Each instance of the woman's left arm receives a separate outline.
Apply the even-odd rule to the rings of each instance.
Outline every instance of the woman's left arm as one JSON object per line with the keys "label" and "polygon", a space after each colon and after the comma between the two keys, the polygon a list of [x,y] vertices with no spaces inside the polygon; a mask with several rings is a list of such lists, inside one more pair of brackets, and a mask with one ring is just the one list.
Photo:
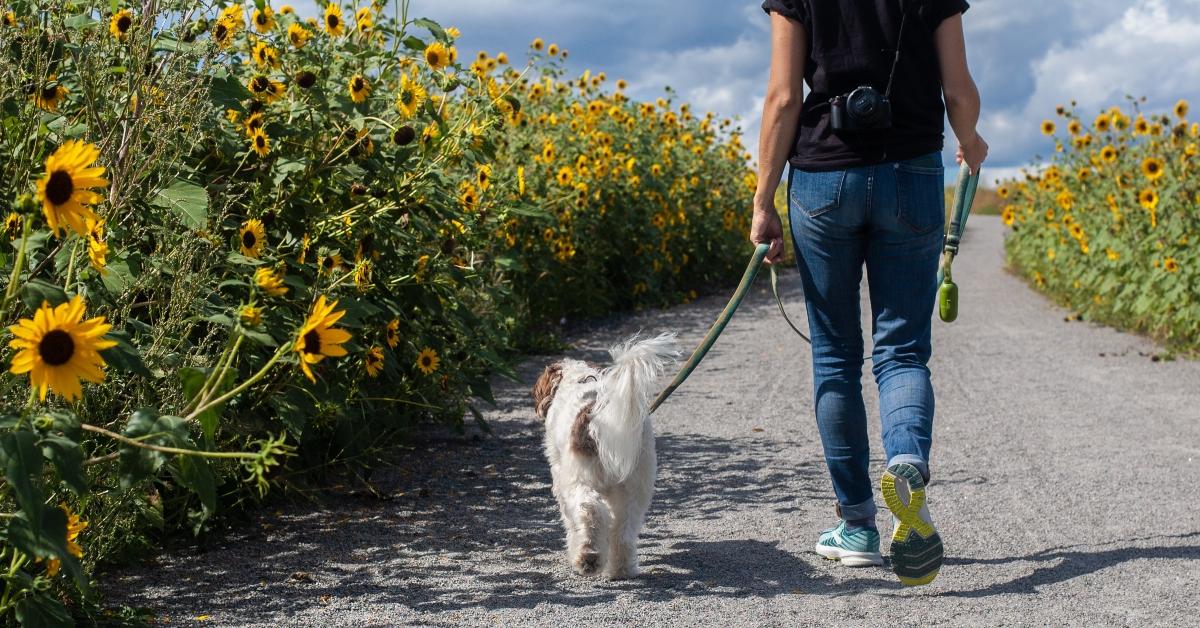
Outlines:
{"label": "woman's left arm", "polygon": [[774,204],[774,197],[794,142],[802,106],[807,47],[807,33],[800,22],[772,12],[771,17],[772,45],[770,76],[764,102],[760,130],[758,182],[754,200],[754,214],[750,237],[755,244],[768,243],[771,247],[767,257],[768,264],[779,261],[783,252],[783,237],[781,221]]}

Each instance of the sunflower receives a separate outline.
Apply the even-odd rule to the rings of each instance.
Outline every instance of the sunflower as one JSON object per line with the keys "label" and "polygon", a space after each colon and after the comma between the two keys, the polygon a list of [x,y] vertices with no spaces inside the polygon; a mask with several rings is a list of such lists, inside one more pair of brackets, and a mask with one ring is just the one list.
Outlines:
{"label": "sunflower", "polygon": [[266,157],[270,151],[270,141],[261,127],[255,129],[251,132],[249,137],[253,151],[261,157]]}
{"label": "sunflower", "polygon": [[568,167],[565,166],[560,168],[556,176],[556,179],[559,184],[563,186],[567,186],[571,185],[574,176],[572,170]]}
{"label": "sunflower", "polygon": [[402,74],[400,80],[400,84],[396,102],[397,110],[405,116],[410,118],[414,116],[426,98],[426,92],[423,86],[413,77],[411,77],[407,74]]}
{"label": "sunflower", "polygon": [[71,402],[83,395],[79,379],[98,384],[104,380],[103,368],[106,364],[99,351],[116,346],[116,342],[103,337],[111,328],[102,316],[83,321],[86,306],[81,296],[77,295],[69,301],[52,308],[45,302],[35,313],[33,319],[22,319],[8,329],[15,337],[8,346],[18,350],[12,360],[10,372],[17,375],[30,373],[30,385],[39,391],[40,399],[44,401],[49,389]]}
{"label": "sunflower", "polygon": [[354,103],[360,103],[365,102],[371,92],[371,86],[369,82],[365,77],[356,74],[349,80],[348,85],[349,91],[351,98]]}
{"label": "sunflower", "polygon": [[1107,258],[1111,261],[1116,261],[1120,259],[1120,253],[1110,247],[1105,250]]}
{"label": "sunflower", "polygon": [[[83,557],[83,548],[76,542],[82,531],[88,527],[88,522],[81,519],[80,515],[73,513],[65,503],[60,503],[60,507],[67,516],[67,521],[65,541],[68,553],[78,559]],[[61,560],[56,558],[47,559],[46,573],[50,578],[57,575],[61,567]]]}
{"label": "sunflower", "polygon": [[345,330],[332,328],[334,324],[344,316],[345,310],[334,312],[338,302],[327,303],[325,296],[321,294],[304,324],[297,333],[293,351],[298,352],[301,368],[311,382],[317,381],[310,366],[318,363],[326,357],[339,357],[347,355],[347,351],[340,345],[350,340],[351,334]]}
{"label": "sunflower", "polygon": [[1118,156],[1117,150],[1113,146],[1109,145],[1103,148],[1100,152],[1100,156],[1103,161],[1110,164],[1114,163]]}
{"label": "sunflower", "polygon": [[385,328],[385,340],[388,346],[394,349],[399,343],[399,320],[395,318],[388,322]]}
{"label": "sunflower", "polygon": [[1144,208],[1148,210],[1152,210],[1156,209],[1159,201],[1158,193],[1153,188],[1145,188],[1138,195],[1139,204]]}
{"label": "sunflower", "polygon": [[363,358],[364,368],[370,377],[375,378],[382,372],[384,360],[384,354],[382,348],[378,346],[373,346],[368,349]]}
{"label": "sunflower", "polygon": [[477,190],[474,185],[469,182],[463,182],[460,186],[460,192],[459,197],[460,205],[464,211],[471,212],[477,209],[479,201],[479,195]]}
{"label": "sunflower", "polygon": [[318,262],[319,272],[325,274],[331,274],[343,265],[343,259],[337,252],[329,255],[323,255],[318,258]]}
{"label": "sunflower", "polygon": [[86,221],[87,231],[87,250],[91,266],[102,275],[107,273],[106,263],[106,259],[109,249],[105,239],[104,220],[92,220],[90,219]]}
{"label": "sunflower", "polygon": [[339,37],[344,34],[344,24],[342,11],[340,7],[337,3],[331,2],[326,5],[324,16],[324,26],[327,33],[332,36]]}
{"label": "sunflower", "polygon": [[1050,120],[1044,120],[1041,125],[1041,132],[1044,134],[1042,135],[1051,136],[1056,132],[1056,126],[1054,122]]}
{"label": "sunflower", "polygon": [[265,267],[256,270],[254,278],[256,285],[268,295],[277,297],[286,294],[289,289],[284,284],[284,280],[282,274]]}
{"label": "sunflower", "polygon": [[56,112],[61,101],[65,99],[69,92],[67,88],[57,81],[56,75],[51,75],[44,86],[35,89],[33,93],[33,98],[36,106],[48,112]]}
{"label": "sunflower", "polygon": [[557,44],[550,44],[547,49],[547,53],[551,56],[558,56],[560,49]]}
{"label": "sunflower", "polygon": [[444,44],[435,41],[425,48],[424,57],[427,63],[432,69],[440,71],[449,65],[451,61],[451,53]]}
{"label": "sunflower", "polygon": [[262,321],[262,309],[252,303],[241,307],[239,311],[239,317],[242,324],[247,327],[258,327]]}
{"label": "sunflower", "polygon": [[278,67],[279,63],[278,53],[264,41],[258,41],[252,49],[252,57],[256,66],[260,68],[268,67]]}
{"label": "sunflower", "polygon": [[257,9],[252,13],[252,22],[256,31],[260,33],[267,33],[274,29],[276,22],[272,11],[268,4],[264,6],[261,10]]}
{"label": "sunflower", "polygon": [[11,27],[16,25],[17,21],[15,14],[13,11],[8,11],[3,14],[2,18],[2,22],[4,26]]}
{"label": "sunflower", "polygon": [[239,231],[240,249],[241,254],[253,258],[260,258],[265,240],[265,231],[263,223],[258,219],[251,219],[244,222],[241,226]]}
{"label": "sunflower", "polygon": [[245,9],[242,3],[232,3],[222,10],[220,20],[225,22],[232,30],[239,30],[245,26]]}
{"label": "sunflower", "polygon": [[1001,215],[1003,221],[1006,226],[1011,226],[1014,224],[1016,216],[1012,206],[1006,206],[1003,211]]}
{"label": "sunflower", "polygon": [[258,98],[268,103],[273,102],[281,97],[284,93],[286,88],[282,82],[274,81],[264,75],[256,75],[248,81],[247,86],[250,91]]}
{"label": "sunflower", "polygon": [[1079,223],[1073,223],[1069,229],[1070,235],[1077,240],[1083,239],[1085,235],[1083,228]]}
{"label": "sunflower", "polygon": [[1141,167],[1142,172],[1145,177],[1151,181],[1155,181],[1162,177],[1164,173],[1164,163],[1159,157],[1150,156],[1143,160]]}
{"label": "sunflower", "polygon": [[523,197],[526,189],[525,172],[524,166],[519,166],[517,170],[518,188],[518,194]]}
{"label": "sunflower", "polygon": [[486,164],[482,164],[477,168],[476,180],[480,190],[485,191],[489,189],[491,182],[492,169],[490,165]]}
{"label": "sunflower", "polygon": [[1105,114],[1101,114],[1094,120],[1094,127],[1097,132],[1103,133],[1109,131],[1112,125],[1111,122],[1111,118]]}
{"label": "sunflower", "polygon": [[1150,125],[1144,117],[1143,115],[1139,114],[1137,118],[1135,119],[1133,127],[1135,135],[1145,135],[1150,133]]}
{"label": "sunflower", "polygon": [[429,347],[425,347],[419,354],[417,360],[416,365],[423,374],[429,375],[437,371],[440,365],[440,359],[435,350]]}
{"label": "sunflower", "polygon": [[10,240],[14,240],[22,235],[24,221],[20,215],[15,212],[10,212],[6,217],[4,221],[4,231]]}
{"label": "sunflower", "polygon": [[1189,112],[1190,108],[1188,101],[1181,99],[1175,105],[1173,109],[1174,114],[1179,118],[1182,119],[1186,118]]}
{"label": "sunflower", "polygon": [[105,172],[104,167],[92,167],[99,155],[97,146],[76,140],[69,140],[57,149],[46,161],[46,175],[38,181],[38,196],[43,204],[43,213],[52,232],[61,235],[64,225],[79,235],[87,235],[86,220],[100,220],[89,206],[101,202],[102,196],[88,188],[108,186],[108,181],[102,178]]}
{"label": "sunflower", "polygon": [[294,48],[299,49],[304,48],[312,36],[311,32],[299,23],[293,23],[288,26],[287,34],[289,41]]}
{"label": "sunflower", "polygon": [[223,49],[228,47],[236,33],[236,29],[226,20],[221,19],[217,22],[212,31],[212,38],[219,48]]}
{"label": "sunflower", "polygon": [[1079,135],[1082,131],[1083,127],[1081,122],[1077,120],[1071,120],[1068,124],[1068,132],[1073,136]]}
{"label": "sunflower", "polygon": [[541,38],[537,38],[532,41],[531,46],[532,49],[539,52],[543,50],[545,46],[544,42]]}
{"label": "sunflower", "polygon": [[356,288],[361,292],[367,292],[371,286],[372,272],[372,263],[368,260],[363,260],[358,263],[355,268],[354,277]]}
{"label": "sunflower", "polygon": [[1162,266],[1165,271],[1171,273],[1176,273],[1180,270],[1180,266],[1176,259],[1172,257],[1168,257],[1163,261]]}
{"label": "sunflower", "polygon": [[556,153],[554,144],[549,141],[546,141],[543,147],[541,155],[542,159],[547,165],[554,161]]}
{"label": "sunflower", "polygon": [[355,15],[356,23],[356,29],[361,33],[369,33],[373,25],[373,16],[370,7],[362,7],[357,10]]}
{"label": "sunflower", "polygon": [[112,15],[110,19],[109,26],[109,30],[112,36],[120,41],[124,41],[133,24],[133,17],[132,12],[128,9],[123,9]]}

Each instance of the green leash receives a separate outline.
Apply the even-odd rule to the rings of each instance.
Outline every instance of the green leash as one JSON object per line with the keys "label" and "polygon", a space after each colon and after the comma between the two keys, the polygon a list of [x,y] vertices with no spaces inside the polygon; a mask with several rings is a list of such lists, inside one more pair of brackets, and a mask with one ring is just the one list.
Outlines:
{"label": "green leash", "polygon": [[[938,281],[941,286],[939,290],[939,312],[943,321],[952,322],[957,316],[957,287],[950,278],[951,265],[958,252],[961,239],[976,191],[979,174],[971,175],[965,164],[960,170],[955,199],[955,210],[944,247],[944,255]],[[651,414],[656,411],[675,390],[684,383],[706,355],[728,324],[748,293],[762,266],[769,249],[769,244],[758,244],[735,292],[706,335],[670,383],[655,399],[650,409]],[[796,326],[787,314],[780,295],[776,268],[771,264],[770,271],[771,289],[780,313],[791,329],[807,343],[812,344],[811,339]]]}

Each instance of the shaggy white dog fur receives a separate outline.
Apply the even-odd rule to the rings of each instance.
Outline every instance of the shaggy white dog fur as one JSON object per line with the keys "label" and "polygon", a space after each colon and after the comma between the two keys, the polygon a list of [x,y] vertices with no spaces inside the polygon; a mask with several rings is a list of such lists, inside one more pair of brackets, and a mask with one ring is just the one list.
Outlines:
{"label": "shaggy white dog fur", "polygon": [[553,488],[566,530],[568,559],[576,572],[584,576],[602,572],[609,579],[631,578],[638,574],[637,541],[653,494],[656,475],[656,457],[653,426],[648,412],[656,380],[678,356],[674,334],[664,334],[642,341],[636,337],[610,350],[614,365],[603,369],[582,361],[567,359],[548,365],[532,390],[538,416],[545,419],[545,451],[551,467]]}

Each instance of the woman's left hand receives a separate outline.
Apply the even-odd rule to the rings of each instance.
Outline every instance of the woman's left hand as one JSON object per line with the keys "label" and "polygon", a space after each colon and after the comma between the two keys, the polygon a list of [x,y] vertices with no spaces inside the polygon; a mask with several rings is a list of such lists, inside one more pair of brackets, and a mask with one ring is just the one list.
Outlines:
{"label": "woman's left hand", "polygon": [[781,218],[778,213],[773,207],[761,208],[755,207],[750,234],[750,241],[756,245],[765,243],[771,245],[765,259],[766,263],[771,264],[777,263],[782,259],[783,251],[783,235]]}

